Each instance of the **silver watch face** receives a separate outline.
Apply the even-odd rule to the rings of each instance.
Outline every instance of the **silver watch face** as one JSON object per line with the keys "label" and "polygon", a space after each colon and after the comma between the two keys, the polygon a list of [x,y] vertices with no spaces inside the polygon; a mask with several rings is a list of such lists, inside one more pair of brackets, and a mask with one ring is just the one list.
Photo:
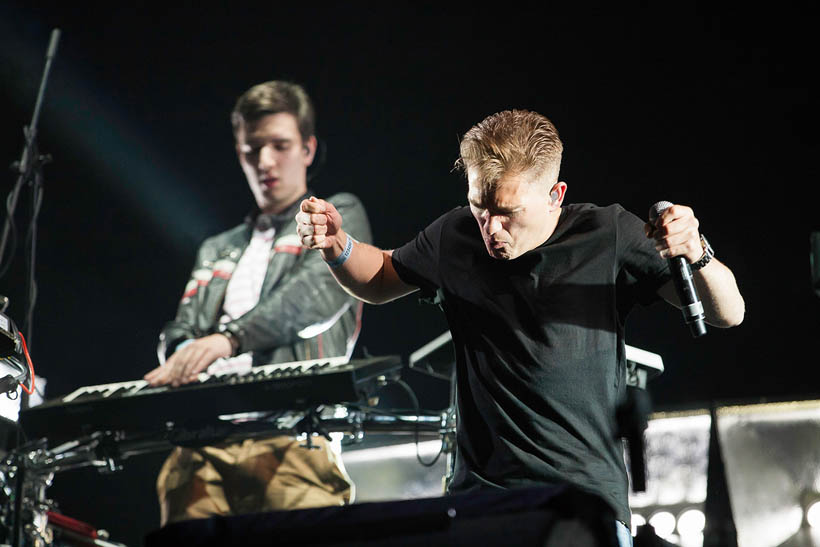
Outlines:
{"label": "silver watch face", "polygon": [[701,258],[692,264],[693,270],[697,270],[703,267],[711,261],[714,256],[714,252],[711,246],[706,238],[701,234],[700,239],[704,254]]}
{"label": "silver watch face", "polygon": [[705,236],[701,234],[700,237],[702,246],[705,253],[711,256],[715,255],[714,254],[713,248],[711,246]]}

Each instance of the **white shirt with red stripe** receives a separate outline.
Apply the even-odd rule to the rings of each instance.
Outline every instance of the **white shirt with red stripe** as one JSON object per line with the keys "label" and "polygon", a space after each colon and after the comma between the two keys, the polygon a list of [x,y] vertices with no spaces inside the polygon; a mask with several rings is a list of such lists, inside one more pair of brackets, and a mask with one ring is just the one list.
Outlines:
{"label": "white shirt with red stripe", "polygon": [[[247,313],[258,303],[266,275],[275,234],[275,228],[262,229],[255,228],[249,243],[237,264],[228,283],[223,304],[223,314],[220,319],[219,323],[226,323]],[[252,357],[250,351],[237,356],[225,359],[218,359],[208,368],[208,372],[212,374],[225,371],[242,372],[250,370],[252,363]]]}
{"label": "white shirt with red stripe", "polygon": [[228,283],[223,304],[223,315],[220,319],[220,323],[226,323],[243,315],[253,308],[258,303],[268,267],[275,231],[274,227],[264,230],[254,229],[251,239],[248,245],[237,264]]}

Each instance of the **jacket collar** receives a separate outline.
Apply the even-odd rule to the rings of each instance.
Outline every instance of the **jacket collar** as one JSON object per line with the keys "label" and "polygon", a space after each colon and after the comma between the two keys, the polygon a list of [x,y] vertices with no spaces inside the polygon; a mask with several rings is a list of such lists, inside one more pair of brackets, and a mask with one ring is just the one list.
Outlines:
{"label": "jacket collar", "polygon": [[258,207],[254,206],[252,210],[247,214],[244,221],[250,230],[256,227],[263,229],[274,227],[278,232],[283,225],[294,220],[295,215],[298,213],[300,204],[303,200],[314,194],[310,188],[307,192],[294,201],[289,207],[280,213],[272,214],[262,213]]}

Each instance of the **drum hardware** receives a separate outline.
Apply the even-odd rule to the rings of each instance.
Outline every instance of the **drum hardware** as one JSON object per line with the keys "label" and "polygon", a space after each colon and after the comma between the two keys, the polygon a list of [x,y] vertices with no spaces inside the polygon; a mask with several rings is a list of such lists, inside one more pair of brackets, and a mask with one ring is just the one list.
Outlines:
{"label": "drum hardware", "polygon": [[48,525],[48,512],[57,512],[57,504],[45,495],[57,472],[85,467],[96,467],[101,474],[108,474],[122,470],[126,459],[142,454],[170,449],[177,444],[201,445],[217,437],[227,442],[272,435],[289,435],[302,439],[306,448],[313,448],[312,436],[320,434],[329,438],[331,432],[343,433],[346,444],[363,443],[367,432],[386,434],[437,437],[442,439],[442,453],[451,453],[455,445],[454,411],[450,410],[429,414],[411,414],[357,405],[320,405],[311,409],[298,411],[258,412],[224,416],[219,420],[207,423],[179,425],[170,424],[165,429],[154,432],[135,434],[119,430],[98,431],[77,439],[49,448],[46,437],[10,451],[0,463],[0,540],[10,542],[17,530],[17,539],[12,545],[18,545],[49,546],[54,541],[53,532]]}
{"label": "drum hardware", "polygon": [[368,432],[431,437],[442,438],[442,450],[450,450],[453,445],[452,422],[445,413],[425,414],[417,408],[402,412],[370,407],[379,388],[398,378],[402,365],[398,356],[384,356],[344,362],[331,359],[262,365],[247,375],[206,378],[196,384],[173,389],[166,386],[154,387],[140,381],[82,387],[68,395],[25,410],[20,415],[20,427],[29,437],[41,439],[13,451],[0,468],[5,488],[0,500],[0,510],[5,518],[0,524],[0,540],[4,530],[21,530],[31,542],[49,546],[51,540],[44,516],[55,507],[44,495],[56,472],[85,467],[96,467],[101,474],[121,471],[127,458],[146,453],[171,449],[175,446],[205,446],[218,442],[238,442],[246,439],[285,435],[296,437],[307,450],[314,447],[314,434],[330,438],[330,432],[342,433],[346,444],[361,443]]}
{"label": "drum hardware", "polygon": [[13,545],[22,545],[24,540],[29,545],[36,547],[51,545],[53,538],[51,531],[47,526],[48,512],[56,509],[56,503],[46,497],[46,490],[52,483],[54,472],[42,463],[49,458],[44,441],[22,447],[8,454],[0,463],[0,479],[4,484],[2,492],[0,510],[1,537],[5,533],[4,541],[9,542]]}

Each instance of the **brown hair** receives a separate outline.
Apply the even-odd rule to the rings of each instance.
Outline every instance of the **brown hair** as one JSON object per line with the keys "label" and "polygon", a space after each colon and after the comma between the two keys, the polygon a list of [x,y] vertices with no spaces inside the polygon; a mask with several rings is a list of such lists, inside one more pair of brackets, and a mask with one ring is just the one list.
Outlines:
{"label": "brown hair", "polygon": [[267,115],[284,112],[292,114],[296,119],[302,139],[306,140],[315,134],[315,114],[312,102],[305,90],[300,85],[285,81],[267,81],[253,86],[240,96],[231,114],[231,120],[235,135],[243,122],[253,122]]}
{"label": "brown hair", "polygon": [[466,173],[468,169],[475,169],[480,176],[482,185],[492,188],[504,174],[518,174],[532,171],[538,178],[548,170],[554,170],[556,178],[559,169],[563,147],[556,128],[549,119],[535,112],[523,110],[507,110],[489,116],[471,128],[462,138],[460,144],[460,156],[455,166]]}

